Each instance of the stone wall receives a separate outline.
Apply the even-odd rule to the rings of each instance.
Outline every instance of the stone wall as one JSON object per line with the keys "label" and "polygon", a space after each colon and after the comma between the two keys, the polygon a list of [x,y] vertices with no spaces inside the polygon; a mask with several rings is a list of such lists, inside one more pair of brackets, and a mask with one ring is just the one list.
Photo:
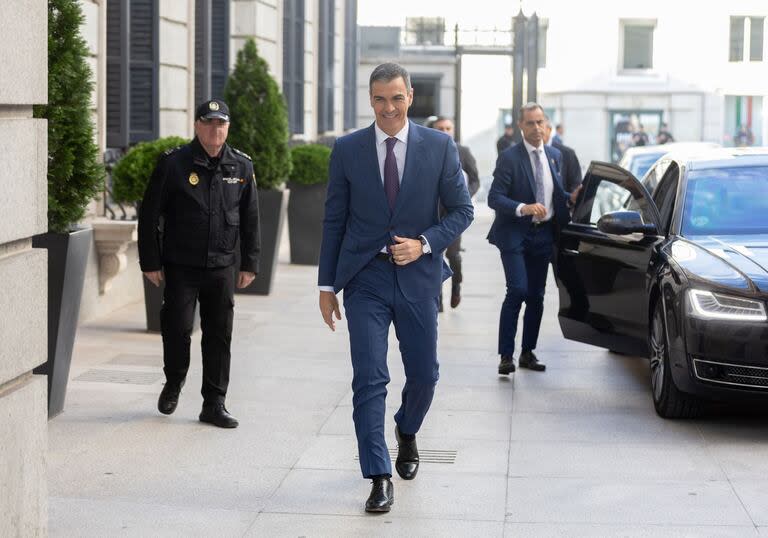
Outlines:
{"label": "stone wall", "polygon": [[47,532],[47,490],[45,474],[45,458],[47,447],[47,419],[46,378],[32,375],[32,369],[45,361],[47,352],[47,259],[45,250],[32,249],[31,236],[47,231],[47,137],[45,121],[33,119],[33,105],[47,102],[47,3],[43,0],[0,0],[0,63],[4,68],[0,80],[0,183],[0,293],[0,417],[0,536],[45,536]]}

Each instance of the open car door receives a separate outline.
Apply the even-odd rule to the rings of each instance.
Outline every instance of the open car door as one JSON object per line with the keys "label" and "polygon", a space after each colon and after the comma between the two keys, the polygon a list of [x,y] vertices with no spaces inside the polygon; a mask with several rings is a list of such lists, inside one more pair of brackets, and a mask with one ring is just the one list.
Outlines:
{"label": "open car door", "polygon": [[554,266],[559,291],[560,307],[558,316],[562,332],[566,338],[634,355],[647,355],[648,315],[647,290],[649,267],[661,242],[659,213],[645,187],[628,171],[616,165],[592,161],[584,179],[582,191],[574,209],[572,222],[562,229],[557,243]]}

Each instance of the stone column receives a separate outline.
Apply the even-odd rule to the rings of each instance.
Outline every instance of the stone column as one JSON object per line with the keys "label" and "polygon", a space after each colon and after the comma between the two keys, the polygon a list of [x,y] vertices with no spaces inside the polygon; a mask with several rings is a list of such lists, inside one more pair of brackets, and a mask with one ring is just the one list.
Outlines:
{"label": "stone column", "polygon": [[32,248],[31,236],[47,231],[47,134],[45,120],[33,120],[33,105],[47,103],[47,2],[43,0],[0,0],[0,64],[3,68],[0,84],[0,247],[0,440],[0,536],[45,536],[47,532],[47,491],[45,469],[47,446],[47,409],[46,378],[32,375],[32,369],[47,360],[47,260],[45,251]]}

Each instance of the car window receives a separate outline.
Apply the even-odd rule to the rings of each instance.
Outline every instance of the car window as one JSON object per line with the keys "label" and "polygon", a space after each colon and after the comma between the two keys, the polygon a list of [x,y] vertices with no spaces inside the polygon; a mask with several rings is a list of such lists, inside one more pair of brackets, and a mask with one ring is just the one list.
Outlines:
{"label": "car window", "polygon": [[768,233],[768,166],[756,166],[710,169],[691,171],[688,176],[681,230],[683,236],[702,235],[732,235]]}
{"label": "car window", "polygon": [[590,175],[585,194],[581,204],[573,216],[573,221],[583,224],[596,225],[600,217],[610,212],[622,210],[636,211],[640,213],[645,222],[653,222],[648,206],[648,202],[637,188],[637,184],[629,181],[621,182],[612,181],[608,179]]}
{"label": "car window", "polygon": [[641,179],[652,165],[661,157],[665,154],[663,151],[658,153],[652,153],[640,154],[633,159],[628,169],[636,178]]}

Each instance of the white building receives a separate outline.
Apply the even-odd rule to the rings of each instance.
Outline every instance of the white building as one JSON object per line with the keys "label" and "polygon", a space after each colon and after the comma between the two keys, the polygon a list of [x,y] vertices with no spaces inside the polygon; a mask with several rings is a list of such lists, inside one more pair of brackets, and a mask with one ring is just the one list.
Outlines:
{"label": "white building", "polygon": [[[676,140],[705,140],[730,145],[740,125],[749,126],[755,146],[768,143],[768,114],[764,108],[768,95],[768,41],[765,37],[768,5],[764,0],[737,0],[704,4],[691,0],[605,3],[597,0],[574,2],[567,0],[524,0],[521,5],[525,14],[537,13],[542,24],[540,50],[544,52],[538,74],[538,99],[556,123],[564,124],[566,143],[575,148],[584,166],[591,160],[617,159],[616,142],[623,130],[637,128],[640,122],[653,139],[661,122],[667,122]],[[473,148],[482,175],[491,174],[496,155],[494,141],[500,134],[504,112],[511,108],[512,94],[511,58],[498,57],[465,57],[462,62],[461,103],[462,142]],[[514,2],[476,0],[470,8],[467,4],[451,5],[433,0],[416,3],[394,0],[387,15],[375,9],[375,2],[360,1],[360,26],[405,26],[416,18],[441,18],[447,33],[445,40],[452,43],[454,24],[463,29],[508,29],[521,4]],[[423,62],[411,57],[413,53],[388,58],[418,72]],[[435,113],[451,116],[455,113],[445,100]],[[454,85],[452,73],[446,73],[441,83],[446,90]],[[358,83],[363,92],[362,65]],[[423,54],[431,56],[430,47],[423,47]],[[362,94],[358,105],[362,113]]]}

